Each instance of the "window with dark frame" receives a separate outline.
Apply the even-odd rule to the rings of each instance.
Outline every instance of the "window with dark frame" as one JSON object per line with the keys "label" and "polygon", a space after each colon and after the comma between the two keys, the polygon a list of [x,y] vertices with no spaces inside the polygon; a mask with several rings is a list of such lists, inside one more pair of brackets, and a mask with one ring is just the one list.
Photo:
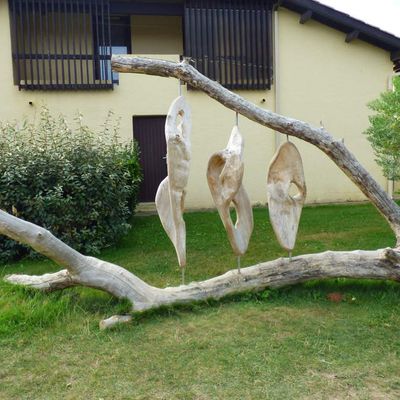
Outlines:
{"label": "window with dark frame", "polygon": [[198,70],[210,78],[219,82],[228,89],[245,89],[249,90],[270,89],[272,77],[272,1],[266,0],[185,0],[184,11],[185,39],[185,56],[190,57]]}
{"label": "window with dark frame", "polygon": [[[110,0],[9,0],[11,36],[12,40],[12,52],[15,84],[21,89],[35,90],[76,89],[113,89],[113,80],[110,67],[111,53]],[[96,43],[101,43],[101,52],[96,47]]]}
{"label": "window with dark frame", "polygon": [[[131,25],[130,16],[114,15],[110,15],[110,23],[109,21],[111,40],[111,46],[103,42],[100,36],[100,42],[96,42],[96,36],[95,34],[94,46],[96,53],[97,51],[100,57],[112,54],[131,54]],[[98,64],[96,71],[96,75],[97,79],[103,80],[109,77],[111,77],[113,84],[119,84],[119,73],[112,71],[110,62],[106,64]],[[94,30],[98,29],[95,23],[93,26]]]}

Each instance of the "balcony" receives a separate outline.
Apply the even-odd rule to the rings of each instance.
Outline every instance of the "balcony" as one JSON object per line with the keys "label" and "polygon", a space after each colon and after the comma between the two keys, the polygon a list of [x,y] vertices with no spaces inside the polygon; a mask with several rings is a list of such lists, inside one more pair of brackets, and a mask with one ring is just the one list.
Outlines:
{"label": "balcony", "polygon": [[272,40],[271,29],[272,1],[268,0],[191,0],[156,3],[139,1],[87,0],[9,0],[14,74],[14,82],[21,90],[112,89],[118,82],[118,74],[111,72],[110,60],[112,53],[159,54],[183,54],[191,59],[195,67],[212,79],[231,89],[270,89],[272,73]]}

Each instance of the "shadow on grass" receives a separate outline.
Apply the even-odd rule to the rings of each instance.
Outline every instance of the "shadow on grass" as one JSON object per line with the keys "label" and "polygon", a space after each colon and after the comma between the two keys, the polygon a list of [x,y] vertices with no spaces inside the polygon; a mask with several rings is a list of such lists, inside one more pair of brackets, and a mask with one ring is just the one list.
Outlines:
{"label": "shadow on grass", "polygon": [[[163,306],[156,309],[133,313],[133,324],[152,322],[155,318],[182,317],[188,314],[198,313],[202,314],[216,308],[226,306],[237,305],[245,307],[249,305],[253,306],[264,305],[271,307],[291,306],[300,308],[314,306],[325,308],[340,307],[340,304],[334,304],[329,300],[328,295],[334,292],[342,295],[341,305],[359,306],[368,308],[377,304],[381,306],[385,304],[400,304],[400,283],[391,281],[361,280],[338,278],[337,279],[317,280],[277,289],[268,289],[257,292],[245,292],[233,295],[229,295],[217,300],[211,299],[201,301],[178,304],[171,306]],[[118,325],[112,328],[116,330],[125,329],[123,325]]]}
{"label": "shadow on grass", "polygon": [[[258,292],[246,292],[239,294],[226,296],[219,300],[209,299],[205,301],[180,304],[172,306],[164,306],[154,310],[133,313],[133,324],[152,323],[156,320],[171,317],[185,318],[186,314],[203,314],[217,308],[234,306],[243,307],[256,307],[260,306],[273,307],[287,306],[300,308],[314,306],[325,308],[342,306],[339,304],[332,304],[327,297],[330,292],[338,292],[343,295],[342,305],[349,304],[364,307],[374,307],[377,303],[381,307],[385,304],[400,304],[400,283],[384,281],[341,279],[330,279],[325,281],[317,280],[278,289],[269,289]],[[88,288],[72,288],[62,291],[50,293],[45,293],[32,289],[5,283],[1,285],[3,295],[0,299],[0,338],[12,337],[17,334],[32,334],[48,327],[56,323],[67,323],[70,319],[87,317],[97,325],[98,320],[117,314],[130,314],[130,303],[126,300],[119,300],[101,291]],[[122,326],[116,326],[114,330],[126,329]]]}

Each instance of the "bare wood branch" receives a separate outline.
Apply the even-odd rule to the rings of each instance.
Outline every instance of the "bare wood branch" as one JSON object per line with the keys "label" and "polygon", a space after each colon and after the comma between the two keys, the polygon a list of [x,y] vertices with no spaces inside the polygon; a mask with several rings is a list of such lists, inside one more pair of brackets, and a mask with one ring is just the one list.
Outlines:
{"label": "bare wood branch", "polygon": [[[169,287],[162,289],[147,285],[145,293],[142,289],[139,301],[128,293],[124,293],[116,288],[122,283],[113,281],[109,283],[106,289],[104,285],[94,284],[93,275],[99,272],[88,273],[83,281],[79,276],[73,278],[64,270],[54,274],[46,274],[41,276],[13,275],[6,277],[7,282],[23,285],[46,291],[52,291],[78,285],[83,285],[102,289],[120,298],[126,298],[132,301],[132,311],[140,311],[157,308],[163,306],[212,299],[219,299],[225,296],[250,291],[259,291],[269,288],[279,288],[315,279],[338,278],[352,278],[400,281],[400,252],[388,248],[372,251],[351,251],[337,252],[329,251],[321,253],[298,256],[291,259],[281,258],[241,269],[241,274],[236,269],[231,270],[222,275],[200,282],[196,282],[176,287]],[[108,269],[101,274],[103,279],[112,279],[112,274]],[[141,282],[135,275],[126,271],[131,276]],[[92,265],[88,263],[87,270],[91,269]],[[134,291],[138,288],[134,286],[130,290]]]}
{"label": "bare wood branch", "polygon": [[185,61],[178,63],[169,61],[152,59],[127,55],[112,55],[112,66],[114,70],[120,72],[146,74],[179,79],[204,92],[228,108],[260,124],[279,132],[296,137],[314,145],[326,154],[356,185],[381,213],[389,223],[397,239],[397,245],[400,245],[400,208],[386,193],[341,141],[337,140],[324,129],[313,127],[307,123],[280,115],[261,108],[223,87],[218,83],[209,79],[203,75]]}
{"label": "bare wood branch", "polygon": [[[118,266],[90,257],[84,256],[62,243],[63,254],[59,253],[57,247],[51,251],[46,246],[53,246],[56,239],[51,233],[42,229],[50,240],[42,243],[41,252],[62,265],[68,264],[63,258],[70,259],[70,253],[77,254],[81,262],[78,272],[73,265],[57,273],[39,276],[13,275],[6,277],[7,282],[25,285],[46,291],[56,290],[77,285],[83,285],[104,290],[119,298],[126,298],[132,302],[133,310],[140,311],[165,305],[218,298],[234,293],[286,286],[313,279],[344,277],[400,280],[400,252],[389,248],[375,251],[328,252],[298,256],[291,259],[282,258],[241,269],[240,275],[236,269],[214,278],[201,282],[161,289],[149,285],[128,271]],[[0,211],[0,233],[4,233],[3,226],[4,219],[9,220],[8,233],[14,232],[14,223],[17,222],[18,229],[24,225],[24,232],[18,231],[19,240],[31,246],[33,236],[30,231],[39,228],[35,225],[21,220],[2,211]]]}
{"label": "bare wood branch", "polygon": [[4,280],[14,284],[26,286],[46,292],[50,292],[67,288],[79,285],[79,284],[67,270],[62,270],[55,273],[49,273],[38,276],[32,275],[15,274],[6,276]]}
{"label": "bare wood branch", "polygon": [[[225,296],[250,291],[258,291],[268,288],[275,288],[291,285],[313,279],[318,279],[342,277],[375,279],[400,281],[400,252],[389,248],[375,251],[329,252],[299,256],[291,259],[282,258],[241,269],[240,273],[235,269],[215,278],[176,287],[158,288],[149,285],[130,272],[116,265],[91,257],[84,256],[57,239],[48,231],[33,224],[20,219],[0,210],[0,233],[31,246],[57,263],[67,268],[56,273],[39,276],[17,275],[9,275],[4,279],[8,282],[35,288],[47,292],[79,285],[101,289],[121,299],[128,299],[132,304],[132,311],[140,311],[157,308],[163,306],[212,299],[218,299]],[[121,322],[128,322],[131,318],[124,316],[118,316],[101,322],[100,326],[105,329]]]}
{"label": "bare wood branch", "polygon": [[132,316],[130,315],[115,315],[113,316],[108,318],[100,321],[99,326],[101,330],[109,329],[117,325],[130,323],[132,320]]}
{"label": "bare wood branch", "polygon": [[[169,287],[162,289],[158,304],[154,304],[153,308],[165,305],[171,305],[211,299],[219,299],[228,295],[238,294],[251,291],[255,292],[271,288],[278,288],[296,284],[315,279],[338,278],[353,278],[400,281],[400,252],[389,248],[372,251],[361,251],[337,252],[329,251],[321,253],[298,256],[291,259],[283,258],[243,268],[239,274],[236,268],[220,276],[204,281],[177,287]],[[131,322],[130,316],[114,316],[100,322],[100,329],[107,329],[121,323]]]}
{"label": "bare wood branch", "polygon": [[24,285],[47,291],[56,290],[67,287],[79,285],[91,287],[103,290],[119,298],[127,298],[138,310],[150,308],[156,300],[158,289],[153,288],[122,267],[91,257],[85,256],[70,247],[55,237],[47,230],[32,223],[25,221],[0,210],[0,233],[20,242],[28,245],[66,269],[55,274],[46,274],[42,276],[12,275],[8,276],[4,279],[11,283]]}
{"label": "bare wood branch", "polygon": [[161,305],[182,303],[201,300],[216,299],[229,295],[250,291],[259,291],[268,288],[277,288],[316,279],[337,278],[341,277],[400,281],[400,265],[399,261],[400,253],[392,249],[383,249],[372,251],[363,251],[337,252],[329,251],[321,253],[304,255],[292,258],[290,262],[289,258],[282,258],[241,269],[240,274],[236,269],[214,278],[205,281],[192,283],[187,285],[162,289]]}

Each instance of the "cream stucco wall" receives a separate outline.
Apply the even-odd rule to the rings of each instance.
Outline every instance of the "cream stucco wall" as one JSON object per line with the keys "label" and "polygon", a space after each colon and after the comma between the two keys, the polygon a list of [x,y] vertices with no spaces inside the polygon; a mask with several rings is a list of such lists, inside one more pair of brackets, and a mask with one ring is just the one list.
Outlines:
{"label": "cream stucco wall", "polygon": [[[359,41],[349,44],[345,43],[343,34],[311,21],[304,25],[298,24],[298,15],[280,8],[279,19],[280,84],[267,91],[244,91],[239,93],[261,107],[275,110],[275,89],[279,88],[279,112],[318,125],[320,120],[334,135],[345,138],[345,142],[382,184],[386,184],[373,160],[372,151],[361,133],[368,124],[366,103],[385,89],[391,66],[388,53]],[[34,120],[41,104],[46,104],[53,112],[61,112],[71,118],[79,109],[90,127],[97,127],[103,122],[108,110],[112,109],[121,119],[121,134],[127,140],[132,138],[132,115],[161,115],[166,113],[170,103],[178,93],[178,83],[171,79],[129,74],[120,74],[120,84],[112,91],[59,91],[55,92],[19,91],[13,84],[12,65],[7,0],[0,0],[0,54],[2,61],[0,65],[0,120],[18,119],[25,116]],[[202,93],[183,90],[191,106],[193,118],[192,147],[192,169],[188,187],[187,206],[191,208],[213,206],[205,176],[208,159],[212,153],[225,147],[235,120],[235,114]],[[363,199],[358,190],[323,154],[306,144],[298,144],[304,159],[309,193],[308,201],[341,201]],[[245,170],[244,183],[253,203],[266,203],[265,178],[268,164],[275,151],[275,133],[241,117],[239,124],[245,140]],[[178,54],[169,54],[181,49],[182,43],[176,32],[182,28],[178,25],[175,30],[160,28],[166,34],[157,36],[157,46],[151,48],[143,17],[132,20],[134,51],[150,49],[157,53],[154,57],[178,60]],[[148,20],[152,25],[157,20],[152,17]]]}
{"label": "cream stucco wall", "polygon": [[136,15],[131,17],[132,35],[132,48],[134,53],[139,54],[183,54],[183,43],[182,18],[175,16],[152,16]]}
{"label": "cream stucco wall", "polygon": [[[377,97],[379,93],[387,89],[388,79],[391,75],[392,65],[388,52],[359,40],[346,44],[344,34],[312,20],[303,25],[299,23],[299,15],[282,8],[278,12],[279,40],[279,74],[280,78],[279,91],[279,113],[306,121],[318,127],[321,121],[325,128],[336,137],[344,139],[346,145],[386,190],[387,182],[374,160],[371,147],[362,132],[367,128],[369,111],[366,104]],[[322,153],[311,145],[296,140],[303,157],[308,188],[308,202],[317,202],[359,200],[366,199],[354,184]]]}

